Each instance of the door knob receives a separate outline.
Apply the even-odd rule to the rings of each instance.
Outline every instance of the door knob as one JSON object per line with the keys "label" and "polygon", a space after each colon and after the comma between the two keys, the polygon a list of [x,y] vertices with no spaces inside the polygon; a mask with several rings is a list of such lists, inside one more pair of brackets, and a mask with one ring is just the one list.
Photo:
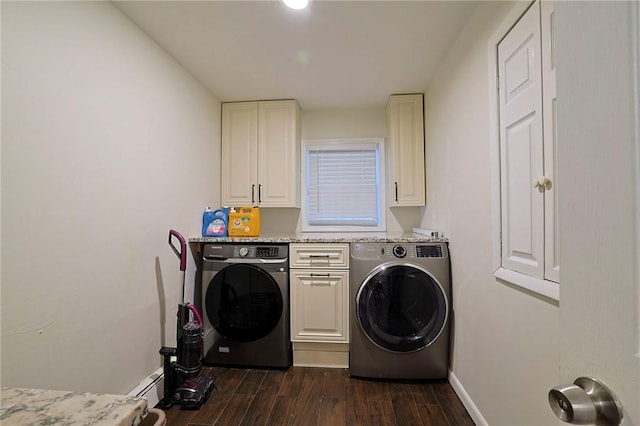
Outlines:
{"label": "door knob", "polygon": [[623,414],[620,402],[608,388],[596,379],[587,377],[580,377],[571,384],[558,385],[549,391],[548,398],[551,408],[556,416],[565,422],[578,425],[617,426],[621,424]]}

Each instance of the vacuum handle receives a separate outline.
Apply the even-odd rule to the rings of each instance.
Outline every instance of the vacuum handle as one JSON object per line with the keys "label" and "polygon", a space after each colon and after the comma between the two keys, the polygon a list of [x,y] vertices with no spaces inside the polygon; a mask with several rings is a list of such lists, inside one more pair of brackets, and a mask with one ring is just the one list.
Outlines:
{"label": "vacuum handle", "polygon": [[[180,270],[184,272],[186,269],[187,259],[186,254],[186,240],[179,232],[172,229],[169,232],[169,236],[168,240],[169,244],[175,253],[180,259]],[[178,250],[172,240],[172,237],[176,237],[180,243],[180,250]]]}

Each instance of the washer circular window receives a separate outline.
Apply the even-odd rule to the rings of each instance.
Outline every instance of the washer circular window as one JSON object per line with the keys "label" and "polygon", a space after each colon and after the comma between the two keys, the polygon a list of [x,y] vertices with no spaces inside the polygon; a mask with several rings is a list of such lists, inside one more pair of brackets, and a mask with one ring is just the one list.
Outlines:
{"label": "washer circular window", "polygon": [[440,334],[445,326],[448,315],[448,307],[447,298],[439,282],[425,270],[416,265],[395,263],[381,265],[372,271],[364,281],[356,295],[356,316],[363,331],[373,343],[384,349],[395,352],[412,352],[417,351],[431,344]]}
{"label": "washer circular window", "polygon": [[206,313],[213,327],[221,334],[231,340],[239,342],[250,342],[266,336],[276,327],[283,313],[283,305],[282,294],[274,278],[265,271],[257,266],[245,264],[236,264],[225,268],[215,275],[209,284],[205,298]]}

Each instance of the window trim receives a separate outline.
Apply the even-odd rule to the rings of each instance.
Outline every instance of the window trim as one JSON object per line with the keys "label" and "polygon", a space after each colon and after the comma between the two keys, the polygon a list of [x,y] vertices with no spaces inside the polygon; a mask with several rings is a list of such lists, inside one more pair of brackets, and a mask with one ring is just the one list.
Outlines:
{"label": "window trim", "polygon": [[[301,231],[304,233],[321,233],[338,232],[361,233],[374,233],[386,231],[386,173],[385,142],[384,138],[337,138],[333,139],[318,139],[302,140],[301,159],[301,173],[300,173],[302,197],[301,204]],[[310,147],[327,147],[338,146],[342,149],[346,150],[350,148],[357,148],[362,145],[376,145],[379,153],[378,161],[379,167],[378,171],[379,179],[379,226],[368,226],[362,225],[358,226],[340,225],[311,225],[308,223],[307,210],[307,153]]]}

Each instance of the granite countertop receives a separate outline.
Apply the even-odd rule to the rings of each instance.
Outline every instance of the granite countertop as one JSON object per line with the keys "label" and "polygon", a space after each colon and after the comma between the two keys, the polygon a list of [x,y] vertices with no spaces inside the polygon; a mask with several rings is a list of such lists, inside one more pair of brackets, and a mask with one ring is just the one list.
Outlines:
{"label": "granite countertop", "polygon": [[340,243],[363,242],[400,242],[409,243],[432,242],[448,242],[448,239],[443,237],[434,237],[411,233],[403,234],[384,234],[386,233],[364,235],[355,233],[354,234],[344,233],[320,233],[316,234],[275,234],[271,235],[267,234],[256,237],[197,237],[189,238],[189,243],[234,243],[241,242],[264,243]]}
{"label": "granite countertop", "polygon": [[3,426],[42,425],[101,425],[134,426],[139,425],[148,412],[148,404],[145,398],[121,395],[99,394],[51,390],[16,388],[0,388],[0,422]]}

